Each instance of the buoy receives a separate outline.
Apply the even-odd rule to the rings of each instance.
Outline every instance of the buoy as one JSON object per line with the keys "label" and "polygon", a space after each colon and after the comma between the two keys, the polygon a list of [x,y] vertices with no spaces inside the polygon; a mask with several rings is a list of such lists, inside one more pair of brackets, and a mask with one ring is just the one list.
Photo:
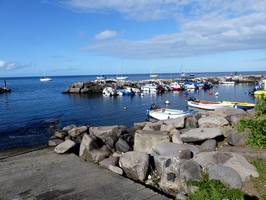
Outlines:
{"label": "buoy", "polygon": [[126,106],[123,107],[124,111],[125,111],[129,108]]}
{"label": "buoy", "polygon": [[218,96],[219,94],[219,92],[217,92],[216,91],[215,96]]}
{"label": "buoy", "polygon": [[168,100],[166,100],[165,103],[167,105],[169,105],[171,102]]}

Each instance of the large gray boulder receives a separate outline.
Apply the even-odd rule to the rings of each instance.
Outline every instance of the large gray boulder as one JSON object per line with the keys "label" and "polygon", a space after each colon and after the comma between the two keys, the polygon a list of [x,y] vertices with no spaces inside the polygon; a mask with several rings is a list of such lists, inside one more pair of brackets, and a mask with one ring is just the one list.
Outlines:
{"label": "large gray boulder", "polygon": [[114,125],[116,126],[108,126],[94,127],[90,127],[89,130],[90,134],[100,139],[104,142],[105,142],[110,138],[118,138],[118,137],[121,133],[120,126]]}
{"label": "large gray boulder", "polygon": [[217,146],[217,141],[214,139],[210,139],[205,141],[200,145],[200,150],[203,151],[215,151]]}
{"label": "large gray boulder", "polygon": [[121,138],[119,138],[115,145],[115,147],[116,151],[121,152],[127,152],[131,150],[131,148],[126,141]]}
{"label": "large gray boulder", "polygon": [[96,140],[94,138],[87,134],[84,134],[84,135],[81,142],[79,152],[79,156],[84,159],[86,159],[87,156],[91,150],[99,148],[99,147]]}
{"label": "large gray boulder", "polygon": [[248,137],[248,133],[237,133],[233,132],[229,134],[227,138],[228,145],[229,144],[233,146],[242,146],[246,145],[246,142]]}
{"label": "large gray boulder", "polygon": [[162,143],[171,141],[170,140],[170,139],[166,132],[159,131],[137,130],[135,134],[134,145],[134,151],[144,152],[149,154],[152,153],[152,148],[156,145]]}
{"label": "large gray boulder", "polygon": [[75,127],[68,131],[68,134],[72,137],[77,137],[85,133],[87,130],[88,129],[87,126],[82,126],[78,127]]}
{"label": "large gray boulder", "polygon": [[187,181],[194,180],[200,180],[202,176],[201,173],[202,171],[200,165],[192,160],[180,160],[180,159],[176,157],[158,156],[154,156],[155,169],[157,173],[160,178],[158,184],[160,188],[161,189],[168,194],[172,195],[176,195],[177,192],[182,192],[187,193],[188,189],[186,183]]}
{"label": "large gray boulder", "polygon": [[195,128],[197,129],[192,129],[182,134],[181,135],[181,139],[185,142],[194,142],[203,141],[208,139],[212,139],[223,135],[220,129],[218,128]]}
{"label": "large gray boulder", "polygon": [[233,116],[246,116],[249,114],[245,111],[240,109],[228,108],[218,108],[220,109],[215,109],[215,111],[210,111],[208,112],[209,116],[218,116],[216,115],[224,117],[228,119],[228,117]]}
{"label": "large gray boulder", "polygon": [[54,132],[54,135],[56,138],[63,139],[67,136],[67,133],[66,132],[61,130],[58,130]]}
{"label": "large gray boulder", "polygon": [[56,138],[52,139],[51,138],[48,142],[48,146],[50,147],[54,147],[64,142],[64,140]]}
{"label": "large gray boulder", "polygon": [[199,153],[199,149],[196,146],[188,144],[178,144],[167,142],[169,143],[165,143],[157,144],[157,145],[153,147],[153,154],[155,155],[166,156],[170,157],[173,156],[182,159],[188,159]]}
{"label": "large gray boulder", "polygon": [[185,117],[180,117],[182,118],[174,119],[165,120],[164,119],[163,124],[170,126],[173,126],[175,128],[180,129],[184,128],[185,124]]}
{"label": "large gray boulder", "polygon": [[108,147],[104,145],[104,146],[99,149],[94,149],[88,152],[88,153],[85,158],[85,160],[91,160],[97,163],[101,162],[103,160],[108,157],[111,153],[111,152],[108,148]]}
{"label": "large gray boulder", "polygon": [[119,160],[119,165],[123,170],[128,177],[133,179],[136,180],[144,181],[147,175],[148,168],[149,164],[149,155],[145,153],[141,152],[131,151],[132,152],[127,152],[122,155]]}
{"label": "large gray boulder", "polygon": [[143,130],[152,130],[159,131],[161,128],[162,122],[160,121],[156,122],[153,122],[155,123],[149,122],[147,122],[144,127]]}
{"label": "large gray boulder", "polygon": [[66,132],[70,131],[71,129],[76,127],[76,125],[72,124],[71,125],[65,126],[62,130]]}
{"label": "large gray boulder", "polygon": [[99,165],[102,167],[109,169],[109,165],[116,166],[118,163],[119,158],[117,157],[116,157],[111,156],[99,162]]}
{"label": "large gray boulder", "polygon": [[183,144],[183,142],[181,138],[180,133],[178,130],[175,129],[170,132],[171,138],[173,143],[178,144]]}
{"label": "large gray boulder", "polygon": [[248,178],[251,176],[256,177],[260,176],[259,175],[255,167],[248,162],[242,155],[236,153],[228,152],[220,152],[215,151],[211,152],[203,152],[196,155],[193,159],[194,160],[198,163],[204,168],[208,168],[208,165],[215,164],[221,164],[225,166],[233,168],[240,176],[243,182]]}
{"label": "large gray boulder", "polygon": [[218,116],[211,116],[207,117],[204,117],[199,119],[198,121],[199,127],[204,128],[221,127],[228,126],[229,124],[229,123],[224,117]]}
{"label": "large gray boulder", "polygon": [[232,188],[241,188],[242,186],[242,181],[240,176],[233,168],[229,167],[219,164],[215,164],[213,165],[209,165],[208,168],[208,173],[209,179],[219,180],[220,181],[224,184]]}
{"label": "large gray boulder", "polygon": [[59,154],[62,154],[67,152],[75,146],[75,142],[71,141],[73,140],[68,139],[66,140],[55,147],[54,151]]}

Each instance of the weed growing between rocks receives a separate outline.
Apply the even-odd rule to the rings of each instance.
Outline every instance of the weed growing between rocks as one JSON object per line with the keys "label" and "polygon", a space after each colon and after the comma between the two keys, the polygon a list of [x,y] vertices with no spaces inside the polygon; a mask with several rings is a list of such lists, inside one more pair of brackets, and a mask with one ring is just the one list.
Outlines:
{"label": "weed growing between rocks", "polygon": [[266,102],[265,100],[261,100],[256,104],[255,111],[255,118],[249,119],[242,119],[239,123],[237,129],[238,127],[238,131],[243,131],[246,129],[250,130],[249,131],[249,135],[247,140],[247,144],[253,147],[266,148]]}
{"label": "weed growing between rocks", "polygon": [[216,180],[210,180],[207,173],[205,173],[202,180],[198,182],[193,181],[188,183],[190,185],[198,187],[197,191],[188,195],[188,200],[221,200],[226,199],[235,200],[239,200],[244,199],[245,195],[241,190],[237,189],[233,189],[226,186],[221,183],[220,181]]}
{"label": "weed growing between rocks", "polygon": [[256,167],[258,171],[260,176],[256,178],[252,178],[252,182],[253,182],[255,188],[259,194],[261,200],[266,200],[266,161],[260,160],[255,160],[251,163]]}

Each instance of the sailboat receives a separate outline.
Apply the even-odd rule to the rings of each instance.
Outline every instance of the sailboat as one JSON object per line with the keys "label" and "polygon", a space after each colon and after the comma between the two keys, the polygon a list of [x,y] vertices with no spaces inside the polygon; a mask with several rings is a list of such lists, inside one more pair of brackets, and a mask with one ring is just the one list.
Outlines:
{"label": "sailboat", "polygon": [[52,78],[48,77],[44,77],[40,78],[40,80],[41,82],[45,82],[52,81]]}
{"label": "sailboat", "polygon": [[[124,76],[120,75],[122,76],[118,76],[117,75],[116,80],[123,81],[127,80],[128,78],[128,76]],[[120,70],[122,73],[122,67],[121,65],[121,70]]]}

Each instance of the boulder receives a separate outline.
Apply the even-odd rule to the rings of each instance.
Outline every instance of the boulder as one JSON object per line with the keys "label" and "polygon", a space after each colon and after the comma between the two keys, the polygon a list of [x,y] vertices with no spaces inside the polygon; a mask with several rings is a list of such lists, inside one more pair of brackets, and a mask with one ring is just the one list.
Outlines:
{"label": "boulder", "polygon": [[161,128],[162,123],[163,122],[159,121],[154,123],[150,122],[146,123],[146,124],[143,129],[144,130],[154,130],[159,131]]}
{"label": "boulder", "polygon": [[215,109],[215,111],[211,111],[207,112],[209,113],[209,116],[218,116],[216,115],[227,118],[231,116],[237,115],[238,116],[246,116],[249,114],[245,111],[240,109],[228,108],[218,108],[220,109]]}
{"label": "boulder", "polygon": [[155,168],[160,178],[158,184],[161,189],[168,194],[173,195],[174,195],[178,192],[182,192],[187,193],[188,189],[186,183],[187,181],[192,180],[199,180],[201,177],[201,166],[192,160],[180,160],[180,159],[176,157],[154,156],[154,160]]}
{"label": "boulder", "polygon": [[81,126],[79,127],[75,127],[68,131],[68,134],[72,137],[77,137],[81,135],[87,131],[87,126]]}
{"label": "boulder", "polygon": [[48,142],[48,146],[53,147],[54,147],[62,143],[63,141],[64,143],[64,140],[56,138],[52,139],[51,138]]}
{"label": "boulder", "polygon": [[161,127],[160,131],[172,132],[170,131],[175,130],[176,130],[175,126],[172,124],[162,124]]}
{"label": "boulder", "polygon": [[155,145],[166,142],[169,142],[170,140],[169,135],[168,137],[167,132],[157,131],[137,130],[135,134],[134,145],[134,151],[144,152],[148,153],[152,153],[152,149]]}
{"label": "boulder", "polygon": [[175,119],[171,119],[163,121],[163,124],[170,126],[172,126],[177,129],[181,129],[184,128],[185,124],[185,117],[180,117],[182,118]]}
{"label": "boulder", "polygon": [[215,151],[217,146],[217,141],[214,139],[210,139],[205,141],[200,145],[200,150],[203,151]]}
{"label": "boulder", "polygon": [[98,149],[99,147],[98,143],[97,142],[94,138],[87,134],[84,134],[84,135],[81,142],[80,146],[79,155],[81,158],[86,159],[86,156],[90,153],[88,152],[94,149]]}
{"label": "boulder", "polygon": [[90,134],[100,139],[111,148],[113,148],[115,143],[118,139],[118,138],[121,133],[121,131],[120,126],[114,125],[116,126],[108,126],[94,127],[90,127],[89,130]]}
{"label": "boulder", "polygon": [[232,188],[241,188],[242,186],[242,181],[240,176],[233,168],[229,167],[219,164],[215,164],[213,165],[209,165],[208,168],[208,173],[209,179],[219,180],[220,181],[224,184]]}
{"label": "boulder", "polygon": [[102,167],[107,168],[110,166],[108,165],[116,166],[118,163],[119,158],[117,157],[115,157],[111,156],[99,162],[99,165]]}
{"label": "boulder", "polygon": [[174,156],[180,159],[188,159],[199,153],[199,149],[196,146],[188,144],[176,144],[168,142],[169,143],[165,143],[157,144],[153,149],[153,154],[163,156],[167,156],[169,157]]}
{"label": "boulder", "polygon": [[206,168],[211,164],[221,164],[225,166],[233,168],[240,176],[243,182],[248,178],[251,176],[256,177],[260,176],[259,175],[255,167],[248,162],[242,155],[236,153],[228,152],[220,152],[215,151],[211,152],[203,152],[196,155],[193,159],[198,163],[204,168]]}
{"label": "boulder", "polygon": [[119,165],[123,170],[128,177],[133,179],[136,180],[144,181],[146,177],[148,169],[149,163],[149,155],[145,153],[141,152],[131,151],[132,152],[127,152],[122,155],[119,160]]}
{"label": "boulder", "polygon": [[72,142],[74,141],[67,139],[69,140],[66,140],[55,147],[55,149],[54,149],[56,153],[61,154],[65,153],[75,146],[75,142]]}
{"label": "boulder", "polygon": [[115,147],[116,151],[121,152],[127,152],[131,150],[131,148],[126,141],[121,138],[119,138],[115,145]]}
{"label": "boulder", "polygon": [[138,130],[142,130],[148,122],[137,122],[139,123],[134,123],[134,127]]}
{"label": "boulder", "polygon": [[198,121],[199,127],[204,128],[221,127],[228,126],[229,124],[229,123],[224,117],[218,116],[210,116],[208,117],[200,118]]}
{"label": "boulder", "polygon": [[243,116],[239,115],[234,115],[230,116],[227,118],[231,125],[232,126],[233,126],[237,125],[240,121],[240,120],[244,118]]}
{"label": "boulder", "polygon": [[80,88],[71,88],[73,87],[69,88],[69,93],[80,93]]}
{"label": "boulder", "polygon": [[170,133],[171,136],[172,134],[172,138],[171,138],[173,143],[178,144],[183,144],[183,142],[181,138],[180,133],[179,131],[175,129],[176,130],[172,130]]}
{"label": "boulder", "polygon": [[188,129],[193,128],[198,128],[198,119],[193,115],[191,116],[187,116],[185,119],[185,128],[190,128]]}
{"label": "boulder", "polygon": [[123,175],[123,170],[119,167],[111,165],[109,165],[108,168],[109,170],[117,174],[122,175]]}
{"label": "boulder", "polygon": [[76,127],[76,125],[72,124],[70,125],[69,125],[63,128],[62,130],[66,132],[70,131],[71,129]]}
{"label": "boulder", "polygon": [[63,139],[67,136],[67,133],[64,131],[58,130],[54,132],[54,135],[56,138]]}
{"label": "boulder", "polygon": [[212,139],[223,135],[220,129],[218,128],[195,128],[197,129],[192,129],[186,132],[181,135],[181,139],[185,142],[194,142],[203,141],[208,139]]}
{"label": "boulder", "polygon": [[228,144],[229,144],[233,146],[242,146],[246,145],[246,142],[248,137],[248,133],[233,133],[233,132],[229,134],[227,138],[227,140]]}
{"label": "boulder", "polygon": [[94,149],[88,152],[87,157],[86,156],[85,160],[92,160],[97,163],[101,162],[103,160],[108,157],[111,153],[109,149],[108,150],[107,146],[104,146],[99,149]]}

